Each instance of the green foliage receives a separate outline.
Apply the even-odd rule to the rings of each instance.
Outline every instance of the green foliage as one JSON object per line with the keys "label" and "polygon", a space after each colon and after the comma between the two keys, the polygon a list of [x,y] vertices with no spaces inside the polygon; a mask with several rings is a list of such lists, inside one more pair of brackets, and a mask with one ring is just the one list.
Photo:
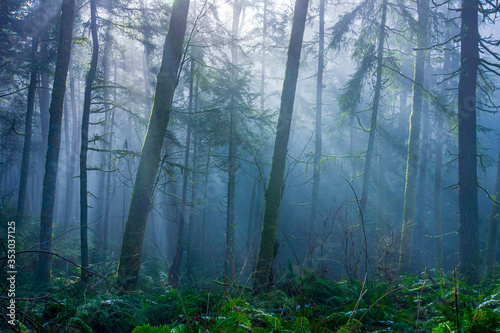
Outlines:
{"label": "green foliage", "polygon": [[168,333],[172,331],[169,327],[168,325],[164,325],[157,327],[153,327],[148,324],[145,325],[136,327],[132,332],[133,333]]}
{"label": "green foliage", "polygon": [[478,286],[470,287],[452,277],[404,276],[396,283],[352,282],[338,282],[326,279],[316,281],[312,274],[305,274],[302,279],[290,274],[291,283],[281,283],[280,287],[294,285],[298,287],[298,295],[289,295],[286,290],[277,289],[270,292],[253,295],[245,290],[236,294],[229,294],[221,289],[207,288],[203,290],[191,289],[167,291],[159,295],[110,295],[86,292],[86,298],[66,298],[70,295],[81,294],[82,288],[68,288],[57,297],[66,297],[35,306],[19,323],[31,330],[34,322],[44,326],[45,332],[123,332],[144,333],[219,332],[388,332],[500,332],[500,280],[487,281]]}

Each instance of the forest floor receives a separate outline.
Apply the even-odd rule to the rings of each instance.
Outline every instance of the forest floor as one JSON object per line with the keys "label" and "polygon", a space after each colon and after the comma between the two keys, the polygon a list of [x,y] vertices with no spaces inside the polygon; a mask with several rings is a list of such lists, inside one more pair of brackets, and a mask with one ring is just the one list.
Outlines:
{"label": "forest floor", "polygon": [[8,320],[6,297],[2,297],[0,328],[1,332],[123,332],[143,333],[164,332],[362,332],[500,332],[500,279],[491,279],[473,287],[457,280],[455,275],[434,274],[424,273],[420,276],[403,276],[397,281],[385,282],[316,280],[313,274],[305,272],[302,277],[290,276],[269,292],[252,294],[250,288],[236,285],[227,287],[220,281],[197,281],[196,287],[175,290],[147,276],[142,277],[143,291],[129,294],[114,293],[109,284],[92,280],[86,285],[57,277],[50,287],[50,294],[30,292],[35,296],[16,302],[16,327],[9,326],[3,319]]}

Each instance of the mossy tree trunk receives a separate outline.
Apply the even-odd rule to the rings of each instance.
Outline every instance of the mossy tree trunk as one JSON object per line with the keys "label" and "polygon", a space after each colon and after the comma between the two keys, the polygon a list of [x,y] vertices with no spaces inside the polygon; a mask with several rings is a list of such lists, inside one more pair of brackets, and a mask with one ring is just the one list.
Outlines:
{"label": "mossy tree trunk", "polygon": [[143,241],[148,214],[152,206],[153,193],[157,171],[160,161],[163,142],[169,120],[174,92],[178,82],[178,73],[183,50],[183,45],[189,4],[190,0],[175,0],[172,7],[172,12],[164,48],[161,67],[157,77],[157,84],[155,97],[146,135],[142,149],[128,216],[124,232],[117,279],[118,284],[123,288],[128,290],[136,287],[138,280],[142,254]]}
{"label": "mossy tree trunk", "polygon": [[478,222],[477,165],[476,100],[476,88],[479,57],[478,4],[478,0],[463,0],[461,15],[461,59],[458,92],[458,174],[459,196],[459,249],[460,271],[467,278],[469,283],[474,284],[478,283],[480,278],[480,255]]}
{"label": "mossy tree trunk", "polygon": [[[53,218],[59,156],[60,150],[63,109],[66,86],[66,82],[71,52],[75,6],[75,0],[63,0],[61,10],[61,18],[55,74],[51,100],[49,110],[50,115],[48,137],[48,145],[45,163],[45,172],[43,182],[40,239],[40,250],[50,252],[52,247],[51,243],[52,237]],[[39,285],[45,285],[50,281],[52,265],[52,258],[50,254],[46,253],[40,253],[39,258],[38,277],[37,281]]]}
{"label": "mossy tree trunk", "polygon": [[294,102],[303,37],[308,6],[308,0],[296,0],[286,66],[285,78],[283,85],[277,129],[269,181],[266,191],[266,196],[262,231],[258,256],[254,273],[253,286],[254,290],[266,289],[269,285],[272,265],[276,254],[276,235],[278,212],[283,192],[284,182],[284,175]]}
{"label": "mossy tree trunk", "polygon": [[[90,0],[91,18],[91,22],[90,26],[93,45],[91,62],[89,70],[87,74],[84,95],[84,101],[82,121],[81,132],[80,169],[80,230],[81,252],[81,266],[86,269],[89,264],[88,239],[88,201],[87,166],[88,144],[89,140],[88,135],[89,129],[92,88],[97,68],[99,47],[98,42],[97,19],[96,0]],[[84,269],[81,272],[81,281],[85,280],[87,273]]]}
{"label": "mossy tree trunk", "polygon": [[421,48],[427,47],[427,30],[429,10],[428,0],[418,0],[417,5],[418,18],[417,27],[417,51],[414,70],[413,97],[412,104],[412,109],[410,117],[410,123],[406,173],[406,179],[404,195],[404,204],[402,232],[400,248],[399,267],[400,273],[407,272],[410,270],[413,239],[413,231],[415,223],[416,194],[417,186],[417,179],[420,148],[420,132],[422,112],[423,91],[425,68],[426,51]]}

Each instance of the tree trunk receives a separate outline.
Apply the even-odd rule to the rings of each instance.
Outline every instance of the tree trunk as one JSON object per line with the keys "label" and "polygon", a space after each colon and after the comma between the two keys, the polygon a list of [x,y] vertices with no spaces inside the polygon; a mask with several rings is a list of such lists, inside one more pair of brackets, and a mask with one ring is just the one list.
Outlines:
{"label": "tree trunk", "polygon": [[25,130],[21,169],[17,208],[17,219],[18,223],[22,223],[24,221],[25,211],[26,195],[30,156],[31,152],[32,132],[32,124],[37,80],[36,61],[36,57],[38,46],[38,36],[34,36],[32,39],[32,59],[30,81],[28,90],[27,109],[25,119]]}
{"label": "tree trunk", "polygon": [[67,162],[68,166],[67,171],[67,187],[65,211],[64,230],[69,230],[70,226],[70,221],[73,215],[74,187],[74,180],[76,165],[76,157],[78,146],[78,136],[79,128],[78,123],[76,94],[74,85],[73,64],[70,63],[69,74],[69,88],[71,104],[72,126],[71,153],[68,161]]}
{"label": "tree trunk", "polygon": [[[494,202],[493,201],[490,214],[489,227],[487,239],[486,252],[485,256],[486,272],[488,276],[492,276],[495,272],[495,268],[497,264],[496,259],[498,237],[498,233],[500,217],[500,205]],[[494,191],[494,195],[493,196],[498,203],[500,195],[500,150],[499,150],[496,179]]]}
{"label": "tree trunk", "polygon": [[261,73],[260,98],[260,102],[261,112],[264,112],[265,108],[265,80],[266,66],[265,68],[266,60],[266,49],[267,27],[267,0],[264,0],[263,17],[262,41],[262,50],[261,69]]}
{"label": "tree trunk", "polygon": [[293,108],[299,67],[301,50],[309,0],[296,0],[287,60],[285,77],[283,85],[277,129],[271,169],[269,181],[267,188],[262,231],[258,257],[254,273],[254,277],[253,286],[254,290],[264,289],[269,287],[271,269],[276,253],[276,233],[278,212],[283,191],[284,181],[284,175]]}
{"label": "tree trunk", "polygon": [[[414,239],[415,245],[415,249],[412,254],[417,261],[417,262],[426,266],[428,263],[423,259],[426,258],[426,253],[424,253],[425,247],[425,231],[426,229],[425,222],[428,218],[426,214],[427,210],[426,199],[427,164],[428,158],[428,144],[430,136],[429,109],[429,103],[426,99],[423,101],[422,112],[423,119],[422,130],[422,144],[420,148],[420,162],[419,166],[418,193],[417,231]],[[426,70],[428,74],[427,77],[432,76],[429,57],[426,62]],[[429,87],[428,80],[424,79],[425,83],[425,87]]]}
{"label": "tree trunk", "polygon": [[143,239],[148,215],[151,208],[154,187],[157,171],[161,156],[162,145],[169,119],[174,92],[178,82],[177,75],[183,50],[183,44],[189,4],[189,0],[175,0],[172,7],[172,12],[164,49],[161,67],[158,75],[156,92],[147,132],[144,142],[136,178],[122,244],[118,275],[118,284],[125,289],[131,289],[137,286],[142,254]]}
{"label": "tree trunk", "polygon": [[410,124],[406,173],[406,180],[404,196],[404,204],[402,232],[400,249],[399,268],[400,273],[409,272],[411,265],[411,259],[413,240],[413,231],[415,223],[416,195],[418,167],[420,150],[420,133],[422,110],[423,91],[426,53],[422,48],[427,47],[427,33],[428,15],[429,9],[428,0],[419,0],[417,4],[418,19],[417,32],[417,51],[415,63],[413,93],[412,109],[410,117]]}
{"label": "tree trunk", "polygon": [[198,189],[198,185],[196,177],[196,172],[198,165],[198,151],[199,141],[196,134],[193,134],[193,147],[192,170],[193,170],[191,184],[191,203],[189,216],[188,237],[187,267],[187,275],[194,278],[193,273],[193,267],[195,258],[196,246],[193,244],[198,244],[198,241],[196,237],[197,225],[197,213],[195,205]]}
{"label": "tree trunk", "polygon": [[378,39],[377,60],[377,67],[375,89],[375,93],[373,101],[372,113],[370,123],[370,129],[364,169],[362,189],[360,204],[361,210],[364,214],[368,198],[368,191],[370,183],[371,162],[372,160],[377,124],[377,120],[380,97],[382,86],[382,76],[383,54],[386,30],[385,32],[387,9],[387,0],[384,0],[382,6],[382,15]]}
{"label": "tree trunk", "polygon": [[[45,171],[43,183],[40,238],[40,250],[50,252],[52,247],[51,245],[53,218],[55,198],[58,164],[60,150],[62,121],[64,98],[66,87],[66,82],[71,52],[71,45],[73,28],[75,0],[63,0],[61,12],[61,19],[59,40],[52,96],[49,110],[50,116],[50,122],[48,137],[48,145],[45,163]],[[38,283],[44,285],[50,281],[52,264],[52,257],[47,253],[40,253],[39,260],[38,279]]]}
{"label": "tree trunk", "polygon": [[186,209],[189,168],[191,137],[192,126],[191,123],[192,114],[193,96],[194,68],[194,60],[191,58],[190,65],[190,71],[189,90],[188,105],[187,128],[185,151],[183,179],[180,216],[178,234],[176,241],[176,252],[169,272],[170,280],[174,288],[178,288],[180,284],[180,273],[183,253],[184,241],[184,227],[190,218],[186,218]]}
{"label": "tree trunk", "polygon": [[140,3],[140,7],[142,11],[143,37],[144,50],[142,58],[142,64],[143,76],[145,92],[145,119],[149,118],[150,114],[152,98],[151,97],[151,91],[150,66],[150,47],[151,42],[150,39],[150,35],[151,31],[147,16],[145,14],[145,10],[143,1],[141,0]]}
{"label": "tree trunk", "polygon": [[376,227],[377,244],[381,245],[385,235],[385,231],[388,223],[387,190],[388,192],[386,175],[385,175],[387,167],[387,157],[388,153],[385,145],[380,145],[378,149],[378,171],[377,206],[378,215]]}
{"label": "tree trunk", "polygon": [[[88,231],[88,205],[87,172],[88,138],[90,114],[92,88],[97,69],[99,45],[98,44],[98,35],[96,21],[96,0],[90,0],[91,16],[91,30],[93,45],[92,56],[89,70],[87,74],[84,96],[84,102],[81,134],[80,167],[80,226],[81,248],[81,266],[84,268],[88,267],[89,262],[87,229]],[[81,272],[81,280],[84,281],[87,274],[83,269]]]}
{"label": "tree trunk", "polygon": [[479,41],[478,22],[478,0],[463,0],[462,4],[461,27],[461,60],[458,90],[458,174],[459,196],[459,246],[460,272],[467,278],[469,283],[474,284],[478,283],[480,278],[480,265],[478,219],[477,171],[476,126],[476,86],[479,58],[478,45]]}
{"label": "tree trunk", "polygon": [[443,131],[444,115],[442,114],[436,113],[437,117],[436,141],[436,149],[435,153],[436,157],[435,166],[434,191],[434,228],[436,260],[436,269],[440,270],[443,266],[442,235],[443,231],[441,208],[442,165],[443,143]]}
{"label": "tree trunk", "polygon": [[[207,221],[208,195],[209,168],[210,164],[211,144],[211,138],[209,138],[207,153],[207,158],[205,166],[205,177],[203,201],[204,203],[202,220],[201,225],[201,253],[204,254],[205,252],[205,244],[206,240],[205,233]],[[201,267],[201,271],[205,273],[205,260],[202,260]]]}
{"label": "tree trunk", "polygon": [[[109,214],[111,203],[111,196],[114,191],[114,185],[113,188],[113,192],[111,189],[112,178],[111,177],[112,173],[109,171],[113,169],[111,156],[108,152],[105,158],[105,167],[108,171],[105,176],[104,185],[105,190],[104,211],[104,216],[102,226],[102,243],[101,247],[103,260],[106,260],[108,245]],[[104,45],[103,58],[103,63],[102,61],[104,80],[105,84],[108,84],[110,79],[110,65],[109,61],[110,47],[110,27],[106,31],[106,37]],[[106,114],[106,125],[107,131],[104,132],[109,135],[109,137],[105,145],[106,149],[112,149],[114,124],[114,119],[115,113],[113,109],[107,107]],[[108,88],[104,92],[104,97],[106,101],[110,98],[110,94]]]}
{"label": "tree trunk", "polygon": [[246,243],[247,247],[247,258],[252,258],[253,256],[253,249],[254,229],[255,231],[254,224],[255,202],[256,193],[257,189],[258,181],[256,177],[255,177],[253,181],[253,183],[249,208],[247,228],[247,239]]}
{"label": "tree trunk", "polygon": [[[224,270],[224,278],[233,279],[235,270],[235,210],[235,194],[237,163],[237,140],[235,132],[237,127],[236,114],[236,107],[234,91],[230,98],[230,120],[228,170],[228,195],[227,204],[225,253]],[[231,59],[233,74],[233,79],[236,80],[238,61],[238,50],[236,45],[239,31],[239,25],[242,7],[242,1],[235,0],[233,6],[232,36],[234,40],[231,46]]]}
{"label": "tree trunk", "polygon": [[314,230],[314,225],[318,219],[319,194],[320,178],[320,161],[322,149],[322,134],[321,130],[322,118],[322,103],[323,81],[324,59],[324,0],[320,0],[319,17],[319,30],[318,65],[316,88],[316,108],[315,131],[315,150],[313,164],[313,184],[312,193],[311,216],[311,230]]}

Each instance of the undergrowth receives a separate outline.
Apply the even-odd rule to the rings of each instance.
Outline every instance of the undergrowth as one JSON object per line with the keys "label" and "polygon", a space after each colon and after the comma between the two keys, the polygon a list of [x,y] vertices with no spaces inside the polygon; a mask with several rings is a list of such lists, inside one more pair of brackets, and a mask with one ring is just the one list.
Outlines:
{"label": "undergrowth", "polygon": [[[327,279],[302,281],[298,278],[290,279],[269,292],[252,295],[248,288],[234,287],[229,291],[218,283],[209,280],[204,288],[175,290],[164,287],[162,293],[114,294],[101,290],[90,290],[76,284],[51,295],[18,302],[17,320],[15,329],[4,323],[0,324],[0,331],[35,332],[117,332],[150,333],[204,332],[409,332],[500,332],[500,280],[491,280],[473,287],[460,282],[453,276],[423,274],[422,276],[402,276],[398,282],[337,282]],[[6,303],[2,300],[2,316],[6,321]]]}

